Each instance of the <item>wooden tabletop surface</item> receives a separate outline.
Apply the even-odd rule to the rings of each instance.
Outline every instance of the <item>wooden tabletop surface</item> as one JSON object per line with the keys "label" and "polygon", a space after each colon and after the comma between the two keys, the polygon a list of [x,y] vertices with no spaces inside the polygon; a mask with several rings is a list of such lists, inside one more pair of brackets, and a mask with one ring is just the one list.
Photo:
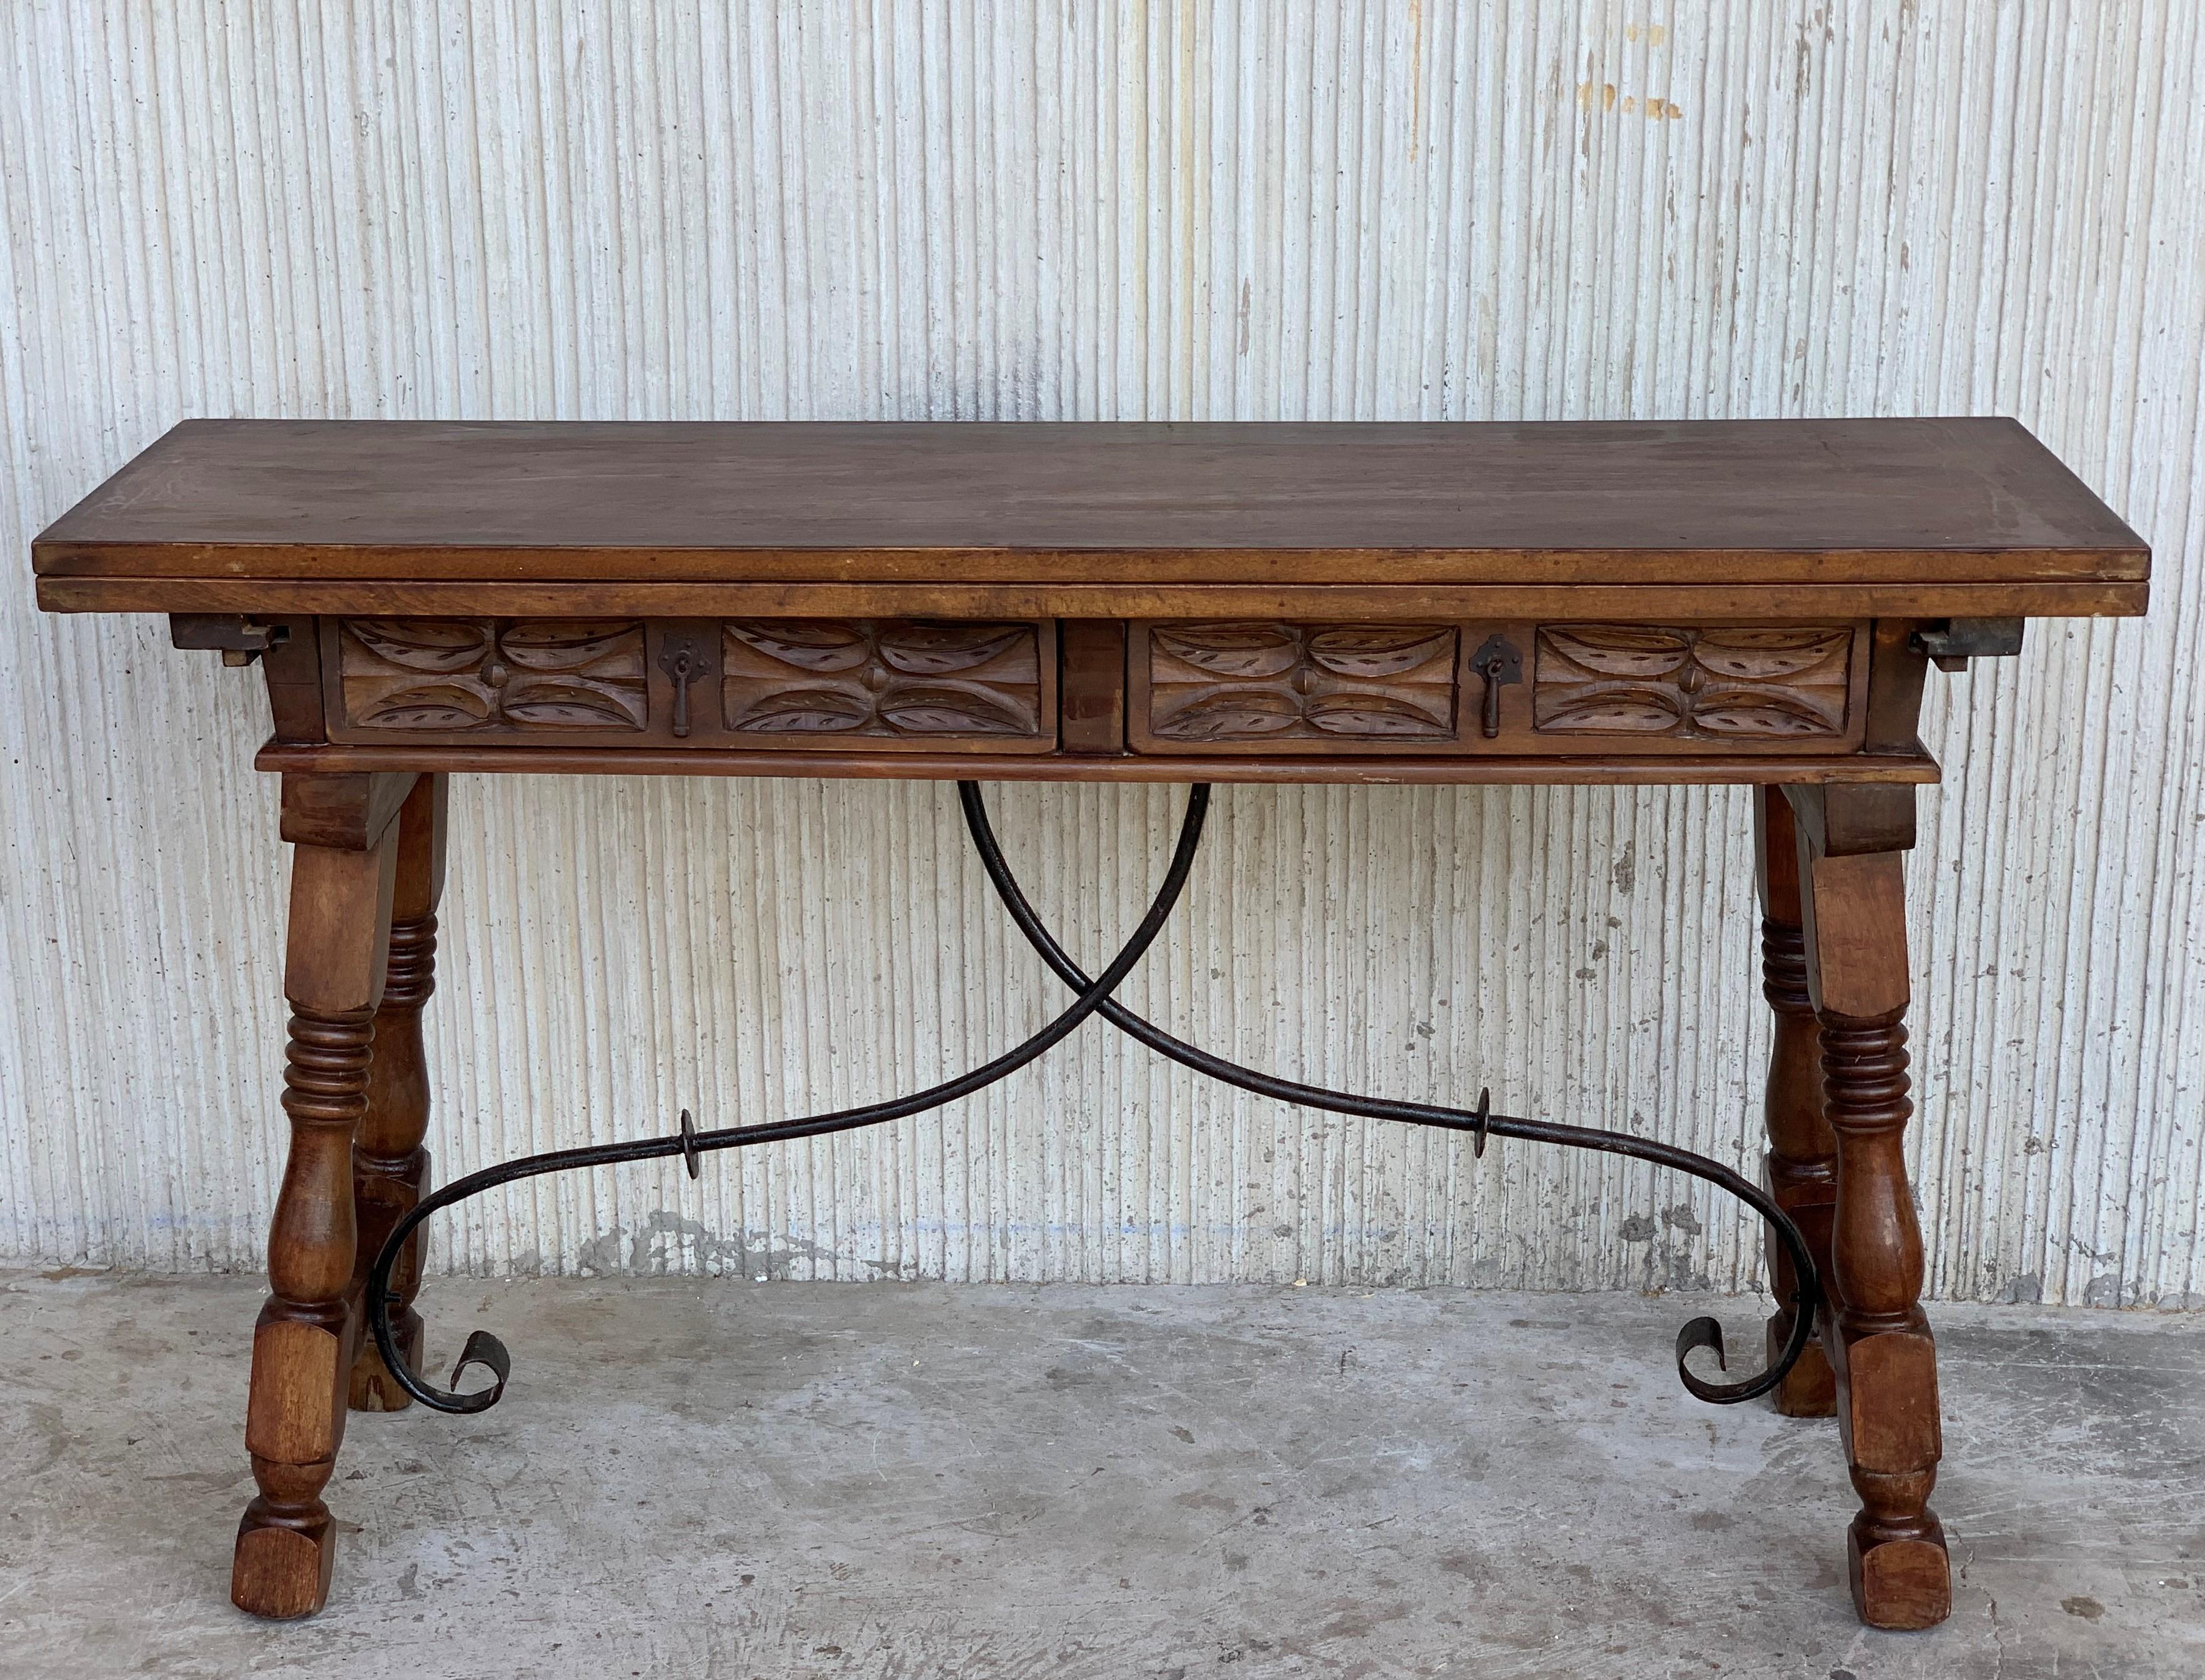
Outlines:
{"label": "wooden tabletop surface", "polygon": [[2125,585],[2128,589],[2064,591],[2084,610],[2140,611],[2149,555],[2137,535],[2019,424],[1994,418],[1829,420],[1426,424],[984,424],[567,423],[198,420],[180,424],[51,526],[33,544],[42,603],[63,609],[194,610],[235,606],[246,579],[300,586],[346,579],[389,582],[1201,585]]}

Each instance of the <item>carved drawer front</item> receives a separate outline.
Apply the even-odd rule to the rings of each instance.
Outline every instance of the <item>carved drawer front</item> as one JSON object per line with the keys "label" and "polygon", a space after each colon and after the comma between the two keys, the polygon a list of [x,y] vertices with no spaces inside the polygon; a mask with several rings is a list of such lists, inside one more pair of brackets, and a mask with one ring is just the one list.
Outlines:
{"label": "carved drawer front", "polygon": [[635,739],[653,733],[645,658],[645,626],[639,620],[355,618],[322,621],[332,738],[342,740],[438,744],[498,739],[570,745]]}
{"label": "carved drawer front", "polygon": [[1230,620],[1135,623],[1128,638],[1127,739],[1134,751],[1156,754],[1376,757],[1828,754],[1858,750],[1864,732],[1867,624],[1380,623]]}
{"label": "carved drawer front", "polygon": [[1038,753],[1054,750],[1057,735],[1057,654],[1055,621],[971,621],[758,619],[723,621],[720,646],[722,745],[748,750]]}
{"label": "carved drawer front", "polygon": [[1129,639],[1129,736],[1134,750],[1151,753],[1425,754],[1459,751],[1459,632],[1456,625],[1236,620],[1137,623]]}
{"label": "carved drawer front", "polygon": [[1543,624],[1537,628],[1532,681],[1532,727],[1542,751],[1589,750],[1681,753],[1847,750],[1862,740],[1867,660],[1858,655],[1865,625],[1701,625],[1667,626],[1632,624]]}

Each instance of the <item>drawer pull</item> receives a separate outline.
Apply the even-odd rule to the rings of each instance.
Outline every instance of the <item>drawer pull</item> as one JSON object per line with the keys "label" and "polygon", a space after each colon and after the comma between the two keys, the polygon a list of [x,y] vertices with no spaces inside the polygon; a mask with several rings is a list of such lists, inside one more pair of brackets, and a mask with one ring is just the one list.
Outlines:
{"label": "drawer pull", "polygon": [[1501,733],[1501,690],[1503,686],[1522,681],[1522,658],[1518,648],[1496,632],[1478,647],[1471,662],[1471,669],[1483,679],[1482,733],[1486,739],[1495,739]]}
{"label": "drawer pull", "polygon": [[677,738],[686,738],[690,733],[689,687],[703,673],[703,658],[696,642],[688,637],[668,638],[663,644],[658,662],[674,684],[672,734]]}

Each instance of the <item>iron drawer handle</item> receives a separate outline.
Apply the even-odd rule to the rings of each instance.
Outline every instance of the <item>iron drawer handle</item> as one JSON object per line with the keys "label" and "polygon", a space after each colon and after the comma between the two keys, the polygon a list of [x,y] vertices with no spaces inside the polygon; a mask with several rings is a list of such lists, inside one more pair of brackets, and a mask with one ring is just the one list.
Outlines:
{"label": "iron drawer handle", "polygon": [[664,641],[658,662],[674,685],[672,733],[676,739],[686,739],[691,732],[689,688],[704,673],[704,658],[696,643],[688,637],[669,638]]}
{"label": "iron drawer handle", "polygon": [[1501,690],[1503,686],[1522,681],[1522,661],[1519,650],[1497,631],[1488,638],[1472,656],[1470,668],[1483,679],[1482,733],[1486,739],[1495,739],[1501,732]]}

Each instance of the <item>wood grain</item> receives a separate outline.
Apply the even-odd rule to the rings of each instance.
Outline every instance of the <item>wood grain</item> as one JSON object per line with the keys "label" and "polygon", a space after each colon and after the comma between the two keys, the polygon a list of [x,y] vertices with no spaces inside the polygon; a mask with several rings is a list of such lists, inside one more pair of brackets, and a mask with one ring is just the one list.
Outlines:
{"label": "wood grain", "polygon": [[1066,752],[1085,754],[1116,754],[1126,751],[1126,629],[1121,621],[1073,620],[1058,625],[1060,652],[1060,745]]}
{"label": "wood grain", "polygon": [[1456,745],[1461,632],[1451,624],[1328,623],[1269,620],[1150,622],[1129,626],[1129,744],[1141,752],[1271,753],[1278,751],[1391,754],[1447,750]]}
{"label": "wood grain", "polygon": [[849,556],[878,577],[1031,578],[1026,554],[1086,556],[1067,581],[1246,579],[1251,550],[1276,556],[1264,581],[1335,580],[1346,571],[1400,581],[1534,581],[1529,564],[1555,578],[1803,581],[2143,578],[2143,542],[2016,422],[1993,419],[1590,423],[1025,424],[560,423],[196,420],[179,425],[48,528],[33,548],[40,573],[287,577],[796,579],[852,575]]}
{"label": "wood grain", "polygon": [[[396,817],[413,790],[413,774],[410,769],[289,776],[282,783],[279,798],[279,834],[284,841],[356,852],[373,846]],[[327,749],[289,745],[288,750],[312,751]]]}
{"label": "wood grain", "polygon": [[1909,753],[1921,750],[1917,730],[1928,661],[1912,642],[1919,625],[1911,620],[1886,618],[1873,626],[1863,745],[1864,751]]}
{"label": "wood grain", "polygon": [[556,733],[577,739],[617,738],[644,733],[651,711],[645,681],[644,626],[634,620],[419,618],[394,616],[324,620],[322,628],[330,690],[330,715],[340,738],[371,739],[395,734],[427,740],[461,739],[485,733]]}
{"label": "wood grain", "polygon": [[[457,580],[360,579],[111,575],[38,579],[38,604],[50,612],[226,612],[290,614],[710,617],[1213,618],[1283,617],[1332,621],[1493,619],[1822,621],[1854,617],[2031,616],[2135,616],[2147,608],[2146,581],[1732,583],[1709,569],[1697,581],[1630,584],[1529,580],[1514,583],[1083,583],[1067,579],[1058,557],[1033,555],[1029,579],[976,585],[950,560],[935,581],[731,582]],[[1244,577],[1265,575],[1269,556],[1245,556]],[[838,556],[847,570],[861,567],[865,555]]]}
{"label": "wood grain", "polygon": [[721,744],[762,751],[799,751],[1040,752],[1055,746],[1057,657],[1054,622],[924,620],[776,619],[733,619],[721,626]]}
{"label": "wood grain", "polygon": [[1855,626],[1670,626],[1636,624],[1560,624],[1539,626],[1533,684],[1535,729],[1542,734],[1629,734],[1637,738],[1732,743],[1842,739],[1848,733]]}
{"label": "wood grain", "polygon": [[276,738],[296,742],[318,742],[326,738],[320,666],[320,644],[315,620],[306,616],[279,620],[285,632],[281,644],[264,655],[261,661]]}
{"label": "wood grain", "polygon": [[[1498,755],[1417,757],[1326,757],[1284,752],[1237,757],[1210,754],[1155,755],[1003,754],[988,757],[981,772],[988,780],[1037,781],[1323,783],[1381,785],[1864,785],[1935,783],[1941,771],[1929,756],[1821,754],[1665,757],[1589,751],[1581,755]],[[968,752],[870,754],[818,751],[734,751],[707,747],[562,748],[524,745],[472,746],[355,745],[298,746],[270,740],[259,750],[254,765],[267,771],[357,772],[451,771],[467,773],[962,779],[976,774],[975,760]]]}
{"label": "wood grain", "polygon": [[[1871,1627],[1928,1628],[1950,1614],[1950,1570],[1943,1529],[1928,1504],[1942,1450],[1935,1343],[1920,1302],[1925,1257],[1905,1162],[1905,1128],[1912,1113],[1905,1016],[1910,1000],[1903,854],[1895,852],[1831,858],[1822,849],[1815,825],[1797,826],[1798,868],[1805,942],[1807,989],[1816,1009],[1823,1073],[1823,1114],[1835,1143],[1836,1190],[1831,1225],[1831,1304],[1823,1334],[1836,1382],[1837,1411],[1852,1481],[1863,1504],[1848,1532],[1849,1572],[1857,1612]],[[1850,826],[1841,808],[1855,790],[1833,789],[1822,796],[1834,827]]]}
{"label": "wood grain", "polygon": [[[357,1303],[368,1267],[397,1222],[415,1207],[428,1185],[431,1161],[424,1142],[430,1114],[430,1092],[422,1031],[422,1012],[435,987],[436,915],[444,881],[449,778],[442,774],[419,777],[398,817],[389,951],[383,991],[376,1014],[366,1105],[355,1137],[352,1162],[357,1240],[353,1299]],[[398,1303],[391,1316],[398,1342],[413,1368],[421,1368],[424,1324],[414,1306],[421,1282],[422,1233],[413,1233],[389,1279]],[[412,1402],[390,1375],[373,1341],[362,1333],[351,1367],[348,1394],[352,1410],[396,1411]]]}
{"label": "wood grain", "polygon": [[[1761,788],[1755,799],[1756,887],[1762,914],[1762,977],[1763,995],[1774,1017],[1771,1055],[1766,1076],[1763,1114],[1768,1147],[1764,1158],[1766,1181],[1777,1202],[1801,1228],[1825,1286],[1831,1273],[1831,1225],[1836,1195],[1836,1144],[1824,1116],[1820,1036],[1809,988],[1795,829],[1791,804],[1781,788]],[[1773,1397],[1777,1410],[1792,1416],[1829,1416],[1836,1408],[1835,1377],[1819,1339],[1810,1343]],[[1788,1302],[1798,1282],[1787,1250],[1771,1232],[1763,1238],[1773,1293],[1780,1303],[1767,1325],[1767,1354],[1773,1362],[1792,1335],[1796,1315]]]}
{"label": "wood grain", "polygon": [[384,987],[395,875],[395,829],[389,825],[366,851],[302,844],[294,847],[285,986],[291,1006],[282,1101],[292,1136],[268,1246],[270,1294],[256,1325],[245,1440],[258,1492],[241,1517],[233,1559],[232,1601],[257,1616],[282,1618],[312,1614],[326,1600],[336,1538],[322,1495],[343,1436],[347,1380],[359,1329],[350,1296],[357,1256],[352,1154],[354,1134],[366,1107],[375,1015]]}

